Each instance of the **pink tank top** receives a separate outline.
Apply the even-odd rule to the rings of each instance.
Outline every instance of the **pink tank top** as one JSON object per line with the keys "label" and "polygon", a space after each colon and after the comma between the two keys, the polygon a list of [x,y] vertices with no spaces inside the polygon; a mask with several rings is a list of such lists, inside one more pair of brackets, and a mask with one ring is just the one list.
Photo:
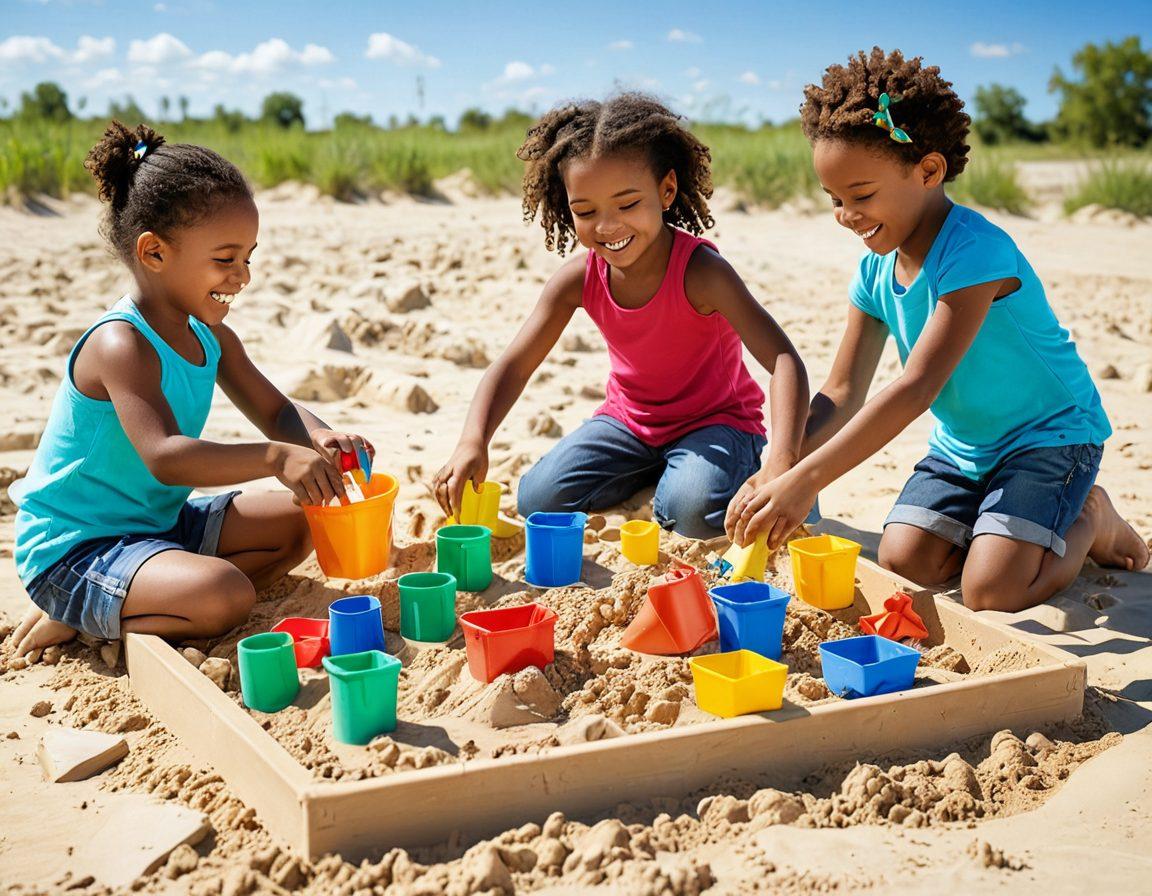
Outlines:
{"label": "pink tank top", "polygon": [[693,253],[700,244],[715,249],[712,243],[675,228],[673,245],[664,278],[655,295],[642,308],[624,309],[612,297],[609,284],[609,264],[594,252],[589,251],[581,303],[605,339],[611,362],[605,401],[595,413],[608,415],[622,423],[643,442],[656,448],[704,426],[723,423],[741,431],[765,435],[762,412],[764,394],[743,363],[741,338],[720,312],[702,316],[690,303],[684,291],[685,270]]}

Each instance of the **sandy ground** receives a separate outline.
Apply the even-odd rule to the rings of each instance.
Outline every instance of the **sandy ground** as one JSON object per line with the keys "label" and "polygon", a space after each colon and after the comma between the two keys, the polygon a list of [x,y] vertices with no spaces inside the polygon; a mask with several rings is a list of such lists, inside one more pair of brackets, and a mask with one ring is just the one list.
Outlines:
{"label": "sandy ground", "polygon": [[[100,819],[138,790],[189,804],[208,813],[215,832],[195,850],[139,884],[147,892],[239,893],[277,888],[321,892],[472,892],[513,887],[522,892],[712,892],[858,890],[939,893],[971,887],[1050,893],[1137,891],[1147,883],[1152,853],[1152,728],[1152,575],[1086,569],[1070,588],[1047,605],[1016,616],[994,614],[1027,635],[1065,648],[1088,662],[1090,690],[1086,722],[1024,743],[1004,735],[946,747],[930,757],[860,757],[864,771],[825,769],[802,793],[745,792],[735,783],[664,806],[635,807],[593,827],[559,818],[487,841],[408,855],[395,850],[363,870],[332,860],[305,867],[275,847],[252,818],[131,698],[121,663],[110,667],[88,646],[67,647],[58,664],[0,673],[0,881],[28,891],[100,890],[73,856]],[[522,226],[513,199],[338,205],[290,186],[261,196],[263,223],[253,282],[228,318],[266,374],[331,422],[373,438],[384,465],[402,480],[396,523],[405,539],[425,541],[437,519],[422,484],[451,452],[476,381],[527,311],[557,261],[544,251],[538,230]],[[1116,431],[1106,450],[1100,482],[1145,538],[1152,534],[1152,277],[1152,227],[1104,217],[1064,221],[1044,212],[1034,219],[1000,218],[1038,271],[1094,374]],[[7,423],[0,435],[0,486],[24,471],[30,459],[68,350],[83,328],[124,291],[125,274],[98,243],[94,202],[48,203],[52,216],[0,209],[0,387]],[[846,288],[860,246],[825,214],[731,211],[720,197],[714,239],[798,345],[818,389],[840,337]],[[492,477],[513,486],[522,470],[595,409],[608,365],[598,334],[587,319],[577,318],[492,444]],[[827,530],[854,536],[874,555],[882,519],[924,445],[931,421],[926,416],[867,465],[830,487],[821,498]],[[85,724],[126,732],[133,751],[116,769],[77,785],[44,785],[32,752],[50,724]],[[862,789],[924,792],[930,784],[954,806],[967,786],[980,810],[885,819],[852,796]],[[26,602],[11,563],[12,506],[0,503],[0,624],[14,622]],[[206,434],[223,439],[252,439],[255,430],[220,396]],[[881,386],[899,367],[891,345],[877,377]],[[296,574],[321,586],[312,560]],[[271,617],[281,590],[257,607]],[[53,704],[43,718],[29,713],[41,699]]]}

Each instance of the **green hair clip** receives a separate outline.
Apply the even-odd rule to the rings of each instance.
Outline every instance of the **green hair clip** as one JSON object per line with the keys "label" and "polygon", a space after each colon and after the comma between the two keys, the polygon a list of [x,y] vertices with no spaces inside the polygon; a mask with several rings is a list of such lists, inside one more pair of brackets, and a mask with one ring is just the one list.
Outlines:
{"label": "green hair clip", "polygon": [[895,125],[890,110],[890,105],[899,102],[901,97],[892,98],[885,92],[879,96],[879,107],[873,118],[874,124],[888,131],[892,140],[900,143],[909,144],[913,142],[911,137],[903,130]]}

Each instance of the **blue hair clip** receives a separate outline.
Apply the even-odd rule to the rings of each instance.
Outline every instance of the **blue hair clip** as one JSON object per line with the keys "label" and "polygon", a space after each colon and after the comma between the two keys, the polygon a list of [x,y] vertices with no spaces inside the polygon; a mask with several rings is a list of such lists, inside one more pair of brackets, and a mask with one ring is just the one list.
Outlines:
{"label": "blue hair clip", "polygon": [[138,160],[143,159],[149,148],[145,141],[141,140],[136,145],[133,151],[134,157]]}

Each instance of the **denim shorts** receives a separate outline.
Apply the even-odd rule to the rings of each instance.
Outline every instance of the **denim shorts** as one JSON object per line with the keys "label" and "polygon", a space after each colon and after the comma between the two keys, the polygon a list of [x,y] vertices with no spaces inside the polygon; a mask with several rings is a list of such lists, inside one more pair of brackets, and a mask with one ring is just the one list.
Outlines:
{"label": "denim shorts", "polygon": [[1043,546],[1062,558],[1066,549],[1064,535],[1079,515],[1099,470],[1103,448],[1099,445],[1083,444],[1023,450],[1009,455],[983,477],[974,480],[963,474],[951,461],[933,453],[918,463],[884,524],[901,523],[915,526],[966,549],[975,536],[993,534]]}
{"label": "denim shorts", "polygon": [[226,511],[238,491],[190,499],[180,511],[176,525],[168,532],[130,535],[90,540],[75,546],[60,560],[36,577],[27,588],[31,600],[52,619],[93,636],[109,640],[120,638],[122,605],[135,574],[148,559],[164,551],[173,550],[215,556]]}

